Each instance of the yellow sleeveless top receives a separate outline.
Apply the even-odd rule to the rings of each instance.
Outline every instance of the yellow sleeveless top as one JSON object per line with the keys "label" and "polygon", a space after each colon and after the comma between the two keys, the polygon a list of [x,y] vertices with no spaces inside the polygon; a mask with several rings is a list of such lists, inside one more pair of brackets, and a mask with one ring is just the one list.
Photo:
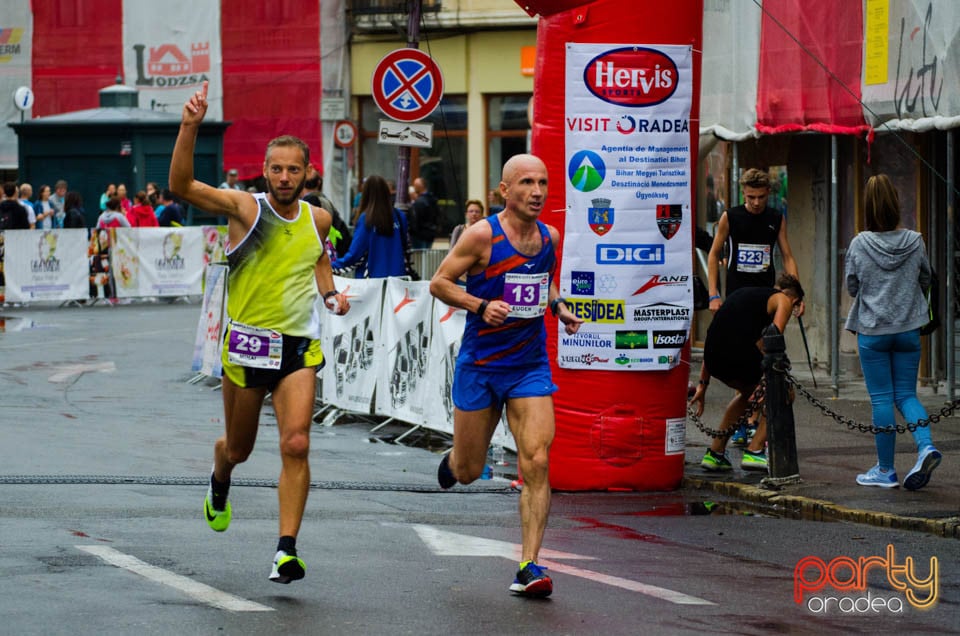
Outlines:
{"label": "yellow sleeveless top", "polygon": [[291,220],[279,216],[269,204],[264,193],[255,195],[259,205],[258,216],[247,235],[235,246],[229,246],[226,252],[229,267],[227,312],[232,320],[253,326],[272,329],[286,335],[319,339],[320,323],[316,302],[319,295],[315,275],[315,266],[324,250],[308,203],[301,200],[298,216]]}

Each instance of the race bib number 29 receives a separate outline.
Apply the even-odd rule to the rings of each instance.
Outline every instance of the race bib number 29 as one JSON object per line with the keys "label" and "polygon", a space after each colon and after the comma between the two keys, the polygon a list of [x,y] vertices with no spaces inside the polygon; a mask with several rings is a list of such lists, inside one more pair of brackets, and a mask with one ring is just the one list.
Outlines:
{"label": "race bib number 29", "polygon": [[525,318],[532,318],[544,315],[547,305],[549,282],[549,274],[545,273],[539,274],[524,274],[511,272],[505,275],[503,299],[512,307],[508,315],[512,317]]}
{"label": "race bib number 29", "polygon": [[231,321],[227,345],[228,349],[228,362],[242,366],[263,369],[280,369],[282,361],[282,334],[269,329],[255,327]]}

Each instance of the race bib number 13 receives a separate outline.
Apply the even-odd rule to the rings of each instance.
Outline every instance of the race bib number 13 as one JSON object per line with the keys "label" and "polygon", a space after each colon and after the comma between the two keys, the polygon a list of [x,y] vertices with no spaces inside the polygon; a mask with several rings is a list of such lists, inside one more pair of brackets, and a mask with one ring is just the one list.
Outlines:
{"label": "race bib number 13", "polygon": [[505,277],[503,300],[511,306],[508,316],[522,318],[532,318],[544,315],[547,305],[549,282],[549,273],[535,274],[507,273]]}

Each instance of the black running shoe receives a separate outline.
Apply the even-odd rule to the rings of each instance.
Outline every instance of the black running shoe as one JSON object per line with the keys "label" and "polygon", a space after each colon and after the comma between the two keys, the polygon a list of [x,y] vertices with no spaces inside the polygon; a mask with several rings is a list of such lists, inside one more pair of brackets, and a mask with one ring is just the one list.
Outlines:
{"label": "black running shoe", "polygon": [[510,591],[520,595],[531,597],[544,598],[550,595],[553,590],[552,579],[544,572],[547,568],[539,566],[535,563],[531,561],[522,569],[518,571],[515,579],[510,587]]}
{"label": "black running shoe", "polygon": [[448,489],[453,487],[457,482],[457,481],[449,467],[449,452],[444,454],[439,464],[437,473],[438,483],[442,489]]}

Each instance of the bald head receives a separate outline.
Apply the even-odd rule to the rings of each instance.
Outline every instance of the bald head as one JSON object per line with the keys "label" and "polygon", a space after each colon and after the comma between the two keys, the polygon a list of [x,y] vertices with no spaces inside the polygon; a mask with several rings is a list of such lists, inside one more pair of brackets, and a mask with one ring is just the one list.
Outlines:
{"label": "bald head", "polygon": [[515,180],[518,173],[530,170],[541,170],[546,171],[546,167],[543,161],[537,156],[530,154],[520,154],[512,156],[504,165],[502,172],[502,182],[508,185]]}

